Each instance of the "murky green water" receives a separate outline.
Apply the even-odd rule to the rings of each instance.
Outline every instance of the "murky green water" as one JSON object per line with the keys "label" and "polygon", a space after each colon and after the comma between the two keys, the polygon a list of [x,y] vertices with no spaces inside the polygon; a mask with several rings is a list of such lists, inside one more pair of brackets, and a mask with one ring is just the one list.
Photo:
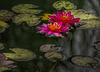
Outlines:
{"label": "murky green water", "polygon": [[[62,54],[63,54],[68,58],[75,55],[82,55],[94,57],[99,60],[100,60],[100,52],[97,52],[92,46],[94,42],[100,41],[100,29],[96,30],[77,30],[73,33],[71,33],[69,34],[69,38],[65,38],[65,37],[59,40],[59,38],[52,37],[48,37],[42,34],[35,33],[37,32],[36,26],[29,27],[26,23],[23,23],[19,25],[14,24],[11,20],[6,22],[10,25],[9,26],[6,30],[6,31],[0,34],[0,42],[4,43],[4,47],[6,47],[2,50],[0,50],[0,53],[7,52],[12,52],[8,50],[10,49],[8,48],[22,48],[30,50],[36,54],[36,56],[33,60],[27,61],[15,61],[15,65],[17,65],[17,67],[16,68],[12,68],[12,70],[6,71],[4,72],[100,72],[100,64],[97,65],[96,68],[87,68],[76,66],[69,62],[70,60],[66,61],[68,60],[63,61],[53,62],[48,60],[44,57],[44,53],[40,51],[40,46],[46,44],[55,44],[60,45],[62,46],[61,53]],[[55,10],[52,6],[52,2],[53,3],[58,0],[1,0],[0,3],[0,9],[11,10],[12,7],[18,4],[33,4],[39,6],[38,9],[40,9],[43,11],[40,13],[35,15],[39,16],[43,15],[45,13],[56,13],[56,8]],[[83,7],[83,0],[82,1],[78,0],[74,1],[75,0],[69,0],[78,6],[76,7],[80,9]],[[45,22],[46,24],[46,21],[42,21],[40,24],[44,23]]]}

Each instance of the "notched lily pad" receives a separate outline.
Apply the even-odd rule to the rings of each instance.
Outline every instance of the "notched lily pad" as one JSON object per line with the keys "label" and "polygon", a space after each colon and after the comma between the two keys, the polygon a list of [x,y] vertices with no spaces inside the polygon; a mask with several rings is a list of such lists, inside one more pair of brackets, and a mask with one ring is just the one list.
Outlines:
{"label": "notched lily pad", "polygon": [[10,50],[16,53],[2,53],[9,58],[19,61],[23,61],[32,60],[36,55],[32,52],[30,50],[19,48],[11,48]]}
{"label": "notched lily pad", "polygon": [[0,54],[0,61],[2,61],[6,60],[6,56],[4,54]]}
{"label": "notched lily pad", "polygon": [[100,19],[100,18],[91,14],[79,13],[77,14],[75,14],[74,17],[76,18],[80,18],[80,20],[89,19]]}
{"label": "notched lily pad", "polygon": [[90,20],[81,20],[80,22],[86,23],[87,24],[80,26],[84,29],[88,29],[92,28],[90,29],[96,28],[100,28],[100,20],[88,19]]}
{"label": "notched lily pad", "polygon": [[70,11],[71,11],[71,15],[74,15],[79,13],[83,13],[83,11],[81,10],[65,10],[66,14],[67,13]]}
{"label": "notched lily pad", "polygon": [[36,25],[40,23],[40,21],[38,17],[32,14],[20,14],[16,16],[11,20],[16,24],[22,24],[20,23],[25,22],[29,25],[27,26],[32,26]]}
{"label": "notched lily pad", "polygon": [[52,52],[56,51],[56,52],[60,50],[61,47],[57,47],[53,44],[46,44],[41,46],[40,47],[40,51],[45,52]]}
{"label": "notched lily pad", "polygon": [[59,10],[63,8],[64,7],[66,9],[73,9],[74,8],[74,4],[68,1],[58,1],[53,3],[53,7]]}
{"label": "notched lily pad", "polygon": [[73,58],[72,56],[71,62],[76,65],[78,66],[92,68],[90,67],[94,67],[98,62],[99,61],[91,57],[85,56],[74,56]]}
{"label": "notched lily pad", "polygon": [[10,69],[5,67],[0,67],[0,72],[2,72]]}
{"label": "notched lily pad", "polygon": [[11,19],[12,19],[12,18],[14,15],[14,13],[10,11],[6,10],[0,10],[0,21],[7,21]]}
{"label": "notched lily pad", "polygon": [[32,9],[37,7],[38,7],[38,6],[31,4],[19,4],[15,6],[11,9],[15,12],[20,13],[30,13],[37,14],[41,12],[41,10],[36,9]]}
{"label": "notched lily pad", "polygon": [[4,48],[4,44],[2,43],[0,43],[0,50]]}
{"label": "notched lily pad", "polygon": [[62,60],[63,59],[63,55],[59,53],[53,52],[47,52],[49,53],[45,53],[45,57],[49,60],[53,61],[58,60]]}
{"label": "notched lily pad", "polygon": [[95,44],[95,48],[99,51],[100,51],[100,41]]}

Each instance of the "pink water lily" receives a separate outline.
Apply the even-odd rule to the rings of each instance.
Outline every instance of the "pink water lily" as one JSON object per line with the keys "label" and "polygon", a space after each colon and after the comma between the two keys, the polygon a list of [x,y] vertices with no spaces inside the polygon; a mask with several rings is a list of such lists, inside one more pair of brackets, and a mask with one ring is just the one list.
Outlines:
{"label": "pink water lily", "polygon": [[61,23],[65,26],[66,25],[72,25],[70,26],[74,27],[74,24],[80,20],[80,18],[74,18],[74,16],[70,14],[72,13],[70,11],[67,13],[64,11],[63,10],[61,14],[58,10],[57,12],[57,16],[56,14],[53,14],[53,16],[48,16],[52,19],[48,20],[53,23],[56,22],[63,22]]}
{"label": "pink water lily", "polygon": [[68,31],[70,26],[71,25],[68,25],[62,26],[62,22],[54,22],[53,24],[51,23],[47,24],[43,24],[41,25],[42,27],[37,26],[36,28],[40,30],[40,31],[37,32],[40,33],[46,33],[46,35],[51,35],[52,34],[56,36],[62,36],[62,33]]}

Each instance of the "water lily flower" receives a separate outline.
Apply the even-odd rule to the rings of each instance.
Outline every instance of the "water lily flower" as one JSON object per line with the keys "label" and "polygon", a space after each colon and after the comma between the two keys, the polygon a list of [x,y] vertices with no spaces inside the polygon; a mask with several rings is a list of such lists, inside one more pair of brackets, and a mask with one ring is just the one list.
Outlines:
{"label": "water lily flower", "polygon": [[44,16],[38,16],[42,19],[40,20],[49,20],[52,19],[48,16],[52,16],[52,14],[46,13],[44,13]]}
{"label": "water lily flower", "polygon": [[46,35],[52,35],[52,34],[56,36],[62,36],[64,34],[61,34],[69,30],[70,25],[68,25],[62,26],[62,22],[57,22],[59,23],[55,22],[53,24],[51,23],[47,24],[43,24],[41,25],[42,27],[37,26],[36,28],[40,30],[40,31],[37,32],[40,33],[46,33]]}
{"label": "water lily flower", "polygon": [[53,23],[56,22],[63,22],[61,23],[65,26],[66,25],[72,25],[70,26],[74,27],[74,24],[80,20],[80,18],[74,18],[74,16],[70,14],[72,13],[70,11],[67,13],[64,11],[63,10],[61,14],[58,10],[57,12],[57,16],[56,14],[53,14],[53,16],[48,16],[52,19],[48,20]]}

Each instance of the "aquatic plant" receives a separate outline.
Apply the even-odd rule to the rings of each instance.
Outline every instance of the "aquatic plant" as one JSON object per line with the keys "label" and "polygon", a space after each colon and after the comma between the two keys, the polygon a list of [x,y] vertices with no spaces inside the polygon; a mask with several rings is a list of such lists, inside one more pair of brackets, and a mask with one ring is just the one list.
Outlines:
{"label": "aquatic plant", "polygon": [[22,24],[20,23],[26,22],[28,26],[32,26],[36,25],[40,23],[39,17],[36,16],[32,14],[19,14],[12,19],[12,20],[15,24],[19,25],[17,24]]}
{"label": "aquatic plant", "polygon": [[28,13],[37,14],[41,12],[41,10],[35,9],[33,9],[38,7],[38,6],[31,4],[19,4],[15,6],[11,9],[15,12],[18,13]]}
{"label": "aquatic plant", "polygon": [[52,14],[46,13],[45,12],[44,16],[38,16],[42,19],[40,20],[50,20],[50,17],[48,16],[52,16]]}
{"label": "aquatic plant", "polygon": [[68,31],[70,26],[71,25],[67,25],[63,26],[62,22],[56,23],[58,22],[55,22],[52,24],[53,23],[47,24],[40,25],[43,27],[38,27],[37,25],[37,29],[39,29],[41,30],[37,32],[40,33],[46,33],[46,35],[51,35],[52,34],[56,36],[62,36],[63,34],[61,33]]}
{"label": "aquatic plant", "polygon": [[6,10],[0,10],[0,21],[10,21],[8,20],[12,19],[13,16],[14,18],[14,13],[10,11]]}
{"label": "aquatic plant", "polygon": [[4,44],[2,43],[0,43],[0,50],[4,48]]}

